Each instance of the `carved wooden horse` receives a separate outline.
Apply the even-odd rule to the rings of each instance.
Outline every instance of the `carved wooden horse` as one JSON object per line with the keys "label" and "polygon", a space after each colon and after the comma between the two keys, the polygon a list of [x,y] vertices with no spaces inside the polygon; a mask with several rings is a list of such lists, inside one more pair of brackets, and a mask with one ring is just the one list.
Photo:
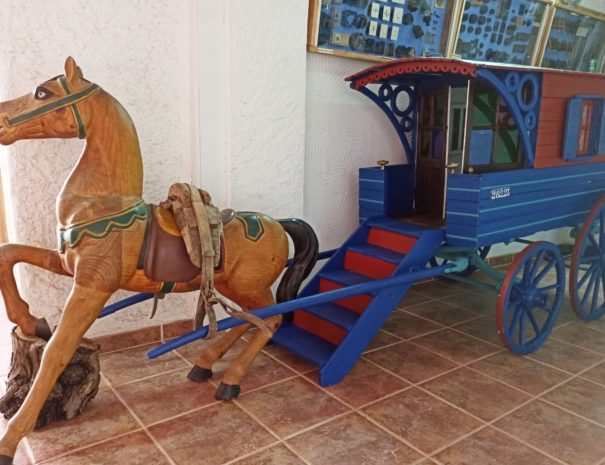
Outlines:
{"label": "carved wooden horse", "polygon": [[[51,388],[71,358],[81,339],[111,295],[118,289],[142,292],[185,292],[199,289],[200,274],[187,282],[170,283],[149,279],[138,266],[151,210],[142,203],[143,167],[137,134],[129,116],[116,100],[96,85],[84,79],[81,70],[71,57],[65,62],[65,75],[44,82],[32,93],[0,104],[0,143],[6,145],[22,139],[49,138],[86,138],[86,144],[83,153],[65,183],[57,200],[60,246],[58,251],[8,243],[0,248],[0,287],[10,319],[26,334],[50,338],[34,383],[20,410],[8,423],[7,430],[0,440],[0,465],[10,464],[20,440],[31,431]],[[262,214],[255,214],[241,221],[232,221],[224,226],[224,262],[221,270],[215,273],[215,285],[220,292],[247,310],[276,303],[270,288],[284,269],[288,256],[287,230],[292,237],[296,248],[294,264],[285,275],[278,292],[284,300],[293,296],[316,259],[317,239],[312,229],[300,220],[274,220]],[[13,275],[13,266],[21,261],[64,275],[73,276],[74,283],[53,336],[45,321],[34,317],[18,292]],[[217,398],[227,400],[238,395],[240,381],[269,337],[259,330],[229,367],[217,392]],[[210,347],[203,352],[189,375],[190,379],[201,381],[212,376],[211,366],[251,327],[247,323],[225,333]],[[275,330],[282,320],[280,316],[265,320]],[[165,223],[172,219],[160,211]]]}

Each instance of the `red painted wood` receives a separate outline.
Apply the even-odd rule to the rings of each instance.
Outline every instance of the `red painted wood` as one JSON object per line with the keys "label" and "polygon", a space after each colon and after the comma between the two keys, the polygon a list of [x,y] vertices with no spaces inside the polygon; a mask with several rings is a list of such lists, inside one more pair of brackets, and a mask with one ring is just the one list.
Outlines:
{"label": "red painted wood", "polygon": [[563,142],[568,99],[577,95],[600,95],[605,97],[605,75],[567,72],[544,72],[542,82],[542,98],[540,110],[540,117],[535,158],[535,167],[539,168],[561,166],[568,166],[572,164],[601,162],[605,161],[605,155],[593,157],[586,161],[569,162],[563,158]]}
{"label": "red painted wood", "polygon": [[[358,295],[335,301],[338,304],[360,315],[368,306],[372,300],[372,296],[365,294]],[[320,293],[326,292],[342,288],[343,286],[331,281],[323,279],[320,279],[319,288]]]}
{"label": "red painted wood", "polygon": [[377,228],[371,228],[368,235],[367,243],[405,254],[409,252],[414,246],[417,239],[416,238]]}
{"label": "red painted wood", "polygon": [[346,251],[344,261],[344,269],[367,276],[374,279],[381,279],[390,277],[396,268],[395,264],[387,262],[378,258],[350,251]]}
{"label": "red painted wood", "polygon": [[298,311],[294,313],[293,324],[298,327],[337,346],[339,345],[347,334],[347,332],[341,328],[316,316],[304,311]]}
{"label": "red painted wood", "polygon": [[409,74],[442,73],[459,75],[476,76],[477,65],[459,60],[438,58],[405,58],[407,59],[392,60],[386,63],[375,65],[360,72],[346,78],[346,81],[352,81],[356,90],[372,83],[379,82],[398,75]]}

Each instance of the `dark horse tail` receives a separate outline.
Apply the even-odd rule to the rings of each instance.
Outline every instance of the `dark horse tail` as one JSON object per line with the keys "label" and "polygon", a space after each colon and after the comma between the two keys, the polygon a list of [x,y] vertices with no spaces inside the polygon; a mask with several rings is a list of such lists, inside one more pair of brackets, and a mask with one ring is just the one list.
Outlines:
{"label": "dark horse tail", "polygon": [[294,256],[289,267],[285,272],[278,287],[276,295],[276,300],[278,303],[294,299],[297,295],[300,286],[304,280],[310,273],[317,262],[317,258],[319,246],[317,237],[313,229],[309,224],[302,220],[293,218],[294,219],[282,219],[278,221],[292,239],[294,246]]}

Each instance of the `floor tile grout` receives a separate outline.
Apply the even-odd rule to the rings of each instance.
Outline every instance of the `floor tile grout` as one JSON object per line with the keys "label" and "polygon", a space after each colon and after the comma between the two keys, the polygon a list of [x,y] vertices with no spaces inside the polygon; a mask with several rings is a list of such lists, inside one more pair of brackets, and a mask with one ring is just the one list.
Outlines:
{"label": "floor tile grout", "polygon": [[140,425],[144,432],[152,442],[155,446],[167,459],[169,464],[173,465],[177,465],[159,442],[155,438],[147,428],[137,414],[132,410],[128,404],[117,391],[107,378],[105,381],[109,386],[113,393],[124,406],[137,423]]}
{"label": "floor tile grout", "polygon": [[[230,465],[278,445],[283,445],[305,463],[311,465],[286,441],[346,416],[356,414],[420,454],[421,458],[410,465],[415,465],[428,458],[438,463],[442,463],[431,456],[439,453],[486,428],[492,428],[502,434],[513,439],[561,464],[567,464],[519,438],[495,426],[496,422],[535,401],[539,401],[603,428],[601,423],[589,419],[576,412],[569,410],[543,398],[547,394],[578,378],[604,388],[602,383],[583,377],[586,372],[605,362],[605,354],[553,337],[557,342],[598,355],[602,359],[576,373],[573,373],[529,356],[528,360],[570,376],[564,380],[537,394],[533,394],[478,370],[470,365],[500,353],[505,353],[504,349],[492,342],[464,332],[455,327],[486,317],[484,313],[477,313],[469,309],[452,305],[452,310],[460,309],[475,313],[475,317],[449,325],[410,312],[405,309],[441,301],[445,303],[451,297],[462,294],[466,291],[461,290],[454,294],[405,307],[399,308],[402,312],[440,326],[440,328],[405,339],[383,329],[384,333],[397,339],[396,341],[364,352],[361,358],[386,373],[406,383],[404,387],[394,392],[356,407],[314,382],[312,378],[316,368],[305,370],[299,370],[263,349],[263,354],[292,372],[292,376],[256,387],[243,393],[242,397],[266,388],[295,379],[300,378],[331,397],[350,410],[302,429],[282,439],[258,418],[245,409],[237,398],[233,403],[254,421],[276,438],[276,441],[224,463],[223,465]],[[434,398],[477,420],[480,426],[444,446],[427,453],[422,451],[366,414],[363,409],[388,399],[413,388],[417,388]],[[467,368],[498,383],[529,396],[526,401],[492,420],[486,421],[455,405],[425,389],[423,385],[434,379],[447,375],[463,367]],[[425,351],[457,364],[453,368],[416,383],[409,380],[364,357],[379,350],[390,348],[403,342],[407,342]],[[458,333],[499,349],[467,362],[460,362],[443,354],[422,346],[414,341],[425,336],[445,330],[452,329]],[[218,404],[219,401],[152,423],[146,426],[119,394],[117,388],[184,370],[186,366],[126,382],[115,386],[106,379],[108,387],[125,407],[141,428],[72,450],[50,460],[60,457],[137,432],[143,431],[168,460],[173,465],[173,460],[147,429],[151,427]],[[156,341],[103,353],[110,354],[150,345],[160,341]],[[177,356],[189,366],[194,365],[175,349]],[[573,320],[562,324],[559,328],[576,323]],[[605,460],[600,459],[593,465],[605,465]],[[423,297],[427,297],[422,292],[414,291]],[[210,379],[211,384],[216,387],[216,383]],[[163,330],[160,335],[163,341]]]}

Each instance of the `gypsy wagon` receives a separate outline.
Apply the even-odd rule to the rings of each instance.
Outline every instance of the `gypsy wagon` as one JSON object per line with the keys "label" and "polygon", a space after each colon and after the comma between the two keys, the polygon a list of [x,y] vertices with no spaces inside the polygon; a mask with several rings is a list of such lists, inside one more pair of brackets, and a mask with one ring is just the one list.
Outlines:
{"label": "gypsy wagon", "polygon": [[[605,314],[605,139],[605,75],[441,59],[417,58],[377,64],[347,78],[352,88],[372,99],[384,112],[399,137],[408,164],[361,168],[359,182],[360,226],[339,249],[319,255],[327,261],[296,299],[253,312],[262,317],[284,312],[289,315],[272,340],[320,366],[320,384],[329,385],[341,381],[413,282],[440,275],[490,289],[498,293],[497,330],[504,345],[517,354],[528,354],[542,345],[553,328],[565,297],[566,266],[570,268],[568,287],[572,308],[581,319],[592,320]],[[506,273],[490,268],[485,260],[490,245],[518,241],[526,244]],[[558,245],[545,241],[530,242],[523,237],[560,227],[570,227],[575,243],[568,265]],[[205,335],[205,327],[151,350],[153,358]],[[491,282],[475,280],[470,274],[479,267]],[[222,330],[240,323],[231,319],[220,322]],[[106,309],[109,314],[120,306]]]}

